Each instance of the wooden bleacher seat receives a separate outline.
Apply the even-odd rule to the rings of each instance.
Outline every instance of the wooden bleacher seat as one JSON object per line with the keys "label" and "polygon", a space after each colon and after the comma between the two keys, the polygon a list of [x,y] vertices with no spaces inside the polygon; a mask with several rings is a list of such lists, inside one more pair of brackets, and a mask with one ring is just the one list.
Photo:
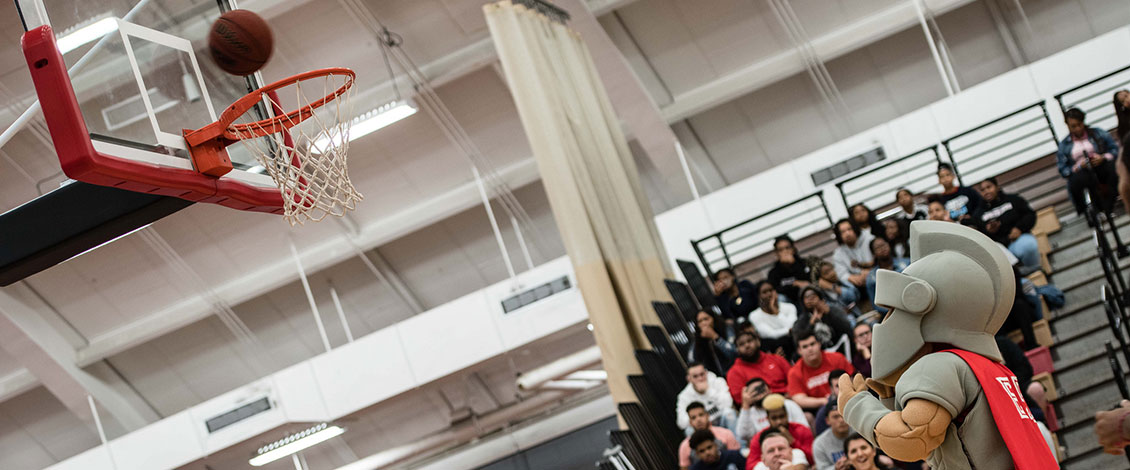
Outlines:
{"label": "wooden bleacher seat", "polygon": [[[1051,334],[1049,324],[1046,319],[1034,321],[1032,325],[1036,339],[1037,344],[1041,346],[1052,347],[1054,344],[1054,339]],[[1023,336],[1019,329],[1009,332],[1008,337],[1019,345],[1023,340]]]}
{"label": "wooden bleacher seat", "polygon": [[1044,286],[1048,284],[1047,278],[1043,271],[1037,271],[1028,275],[1027,278],[1036,286]]}
{"label": "wooden bleacher seat", "polygon": [[1054,384],[1054,381],[1051,374],[1047,372],[1040,372],[1042,373],[1036,374],[1032,377],[1032,381],[1041,383],[1045,390],[1045,396],[1049,402],[1055,402],[1058,398],[1058,392]]}
{"label": "wooden bleacher seat", "polygon": [[1061,227],[1060,222],[1055,210],[1054,206],[1049,206],[1037,211],[1037,219],[1033,231],[1039,230],[1046,234],[1051,234],[1059,231]]}
{"label": "wooden bleacher seat", "polygon": [[1041,230],[1034,229],[1032,232],[1033,236],[1036,238],[1039,252],[1046,255],[1052,253],[1052,247],[1048,238],[1048,233]]}

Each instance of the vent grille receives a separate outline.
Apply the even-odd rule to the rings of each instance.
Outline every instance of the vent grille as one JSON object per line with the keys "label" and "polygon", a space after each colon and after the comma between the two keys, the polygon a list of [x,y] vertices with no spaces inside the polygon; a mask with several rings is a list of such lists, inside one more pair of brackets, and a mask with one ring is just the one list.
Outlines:
{"label": "vent grille", "polygon": [[521,292],[505,299],[501,302],[504,313],[509,313],[566,290],[572,287],[568,276],[564,276],[546,283]]}
{"label": "vent grille", "polygon": [[237,423],[258,414],[268,411],[272,408],[270,401],[267,396],[261,398],[219,415],[205,421],[206,428],[210,434]]}
{"label": "vent grille", "polygon": [[827,167],[812,172],[810,176],[817,187],[836,180],[842,177],[880,161],[885,160],[886,156],[882,147],[876,148],[849,158]]}

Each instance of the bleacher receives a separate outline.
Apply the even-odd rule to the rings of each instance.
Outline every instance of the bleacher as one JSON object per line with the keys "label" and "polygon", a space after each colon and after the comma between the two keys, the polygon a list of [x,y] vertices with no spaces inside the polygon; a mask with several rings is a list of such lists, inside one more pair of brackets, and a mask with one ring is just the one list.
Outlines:
{"label": "bleacher", "polygon": [[693,339],[694,315],[700,306],[708,309],[714,302],[708,277],[722,267],[732,267],[740,278],[761,279],[774,261],[771,251],[772,238],[785,233],[792,235],[802,256],[829,257],[836,245],[830,229],[835,218],[824,200],[831,194],[839,197],[846,207],[862,201],[881,215],[893,207],[896,188],[905,186],[917,193],[936,190],[935,168],[939,162],[953,163],[960,182],[966,186],[995,175],[1005,191],[1023,195],[1039,213],[1035,234],[1043,257],[1043,270],[1028,277],[1037,285],[1053,283],[1066,294],[1066,307],[1052,312],[1044,304],[1044,318],[1033,324],[1041,347],[1029,353],[1036,380],[1047,389],[1049,430],[1053,431],[1063,469],[1129,469],[1127,457],[1103,454],[1092,431],[1094,412],[1111,408],[1126,394],[1125,373],[1130,367],[1130,326],[1126,323],[1130,296],[1122,271],[1130,260],[1117,257],[1125,251],[1122,241],[1130,238],[1130,217],[1122,215],[1113,219],[1119,232],[1112,233],[1102,214],[1090,214],[1098,228],[1090,229],[1083,217],[1061,222],[1073,209],[1067,198],[1066,185],[1054,167],[1058,139],[1047,110],[1049,106],[1080,107],[1093,116],[1088,124],[1109,129],[1115,125],[1109,99],[1114,90],[1130,85],[1130,66],[1063,91],[1047,102],[1042,101],[971,128],[934,145],[848,176],[814,193],[692,242],[700,264],[682,260],[678,264],[686,282],[668,281],[667,286],[675,303],[654,303],[668,338],[657,328],[647,333],[654,351],[637,353],[644,376],[629,378],[641,399],[640,405],[621,405],[621,412],[630,429],[610,436],[618,451],[598,464],[602,469],[675,469],[674,450],[682,433],[672,433],[675,396],[685,383],[682,357]]}

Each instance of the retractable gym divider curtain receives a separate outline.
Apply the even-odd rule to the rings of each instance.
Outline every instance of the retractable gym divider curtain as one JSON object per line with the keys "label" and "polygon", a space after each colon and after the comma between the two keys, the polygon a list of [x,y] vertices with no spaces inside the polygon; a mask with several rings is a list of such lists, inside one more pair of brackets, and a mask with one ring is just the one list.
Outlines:
{"label": "retractable gym divider curtain", "polygon": [[616,402],[637,401],[627,381],[627,375],[641,373],[632,350],[649,348],[641,326],[660,324],[650,302],[669,299],[662,281],[667,276],[665,259],[653,221],[653,213],[638,181],[638,173],[620,125],[585,44],[579,36],[562,24],[522,5],[505,0],[484,6],[487,21],[526,134],[534,153],[563,242],[574,268],[608,375],[610,389]]}

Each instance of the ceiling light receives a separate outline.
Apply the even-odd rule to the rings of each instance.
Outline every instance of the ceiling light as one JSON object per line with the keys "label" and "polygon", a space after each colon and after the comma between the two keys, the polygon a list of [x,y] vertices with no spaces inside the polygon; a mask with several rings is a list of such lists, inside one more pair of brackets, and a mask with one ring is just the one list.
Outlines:
{"label": "ceiling light", "polygon": [[[411,100],[400,100],[387,103],[352,119],[348,137],[348,141],[352,141],[399,121],[416,113],[418,109]],[[340,134],[332,137],[324,136],[317,138],[312,146],[315,151],[320,153],[332,143],[335,147],[341,143]]]}
{"label": "ceiling light", "polygon": [[112,32],[117,31],[118,27],[117,19],[111,17],[102,19],[73,31],[65,35],[57,40],[57,45],[63,55],[80,47],[85,44],[98,39]]}
{"label": "ceiling light", "polygon": [[258,449],[255,456],[248,461],[250,465],[258,467],[288,456],[345,433],[344,427],[323,423],[318,425],[288,436]]}

